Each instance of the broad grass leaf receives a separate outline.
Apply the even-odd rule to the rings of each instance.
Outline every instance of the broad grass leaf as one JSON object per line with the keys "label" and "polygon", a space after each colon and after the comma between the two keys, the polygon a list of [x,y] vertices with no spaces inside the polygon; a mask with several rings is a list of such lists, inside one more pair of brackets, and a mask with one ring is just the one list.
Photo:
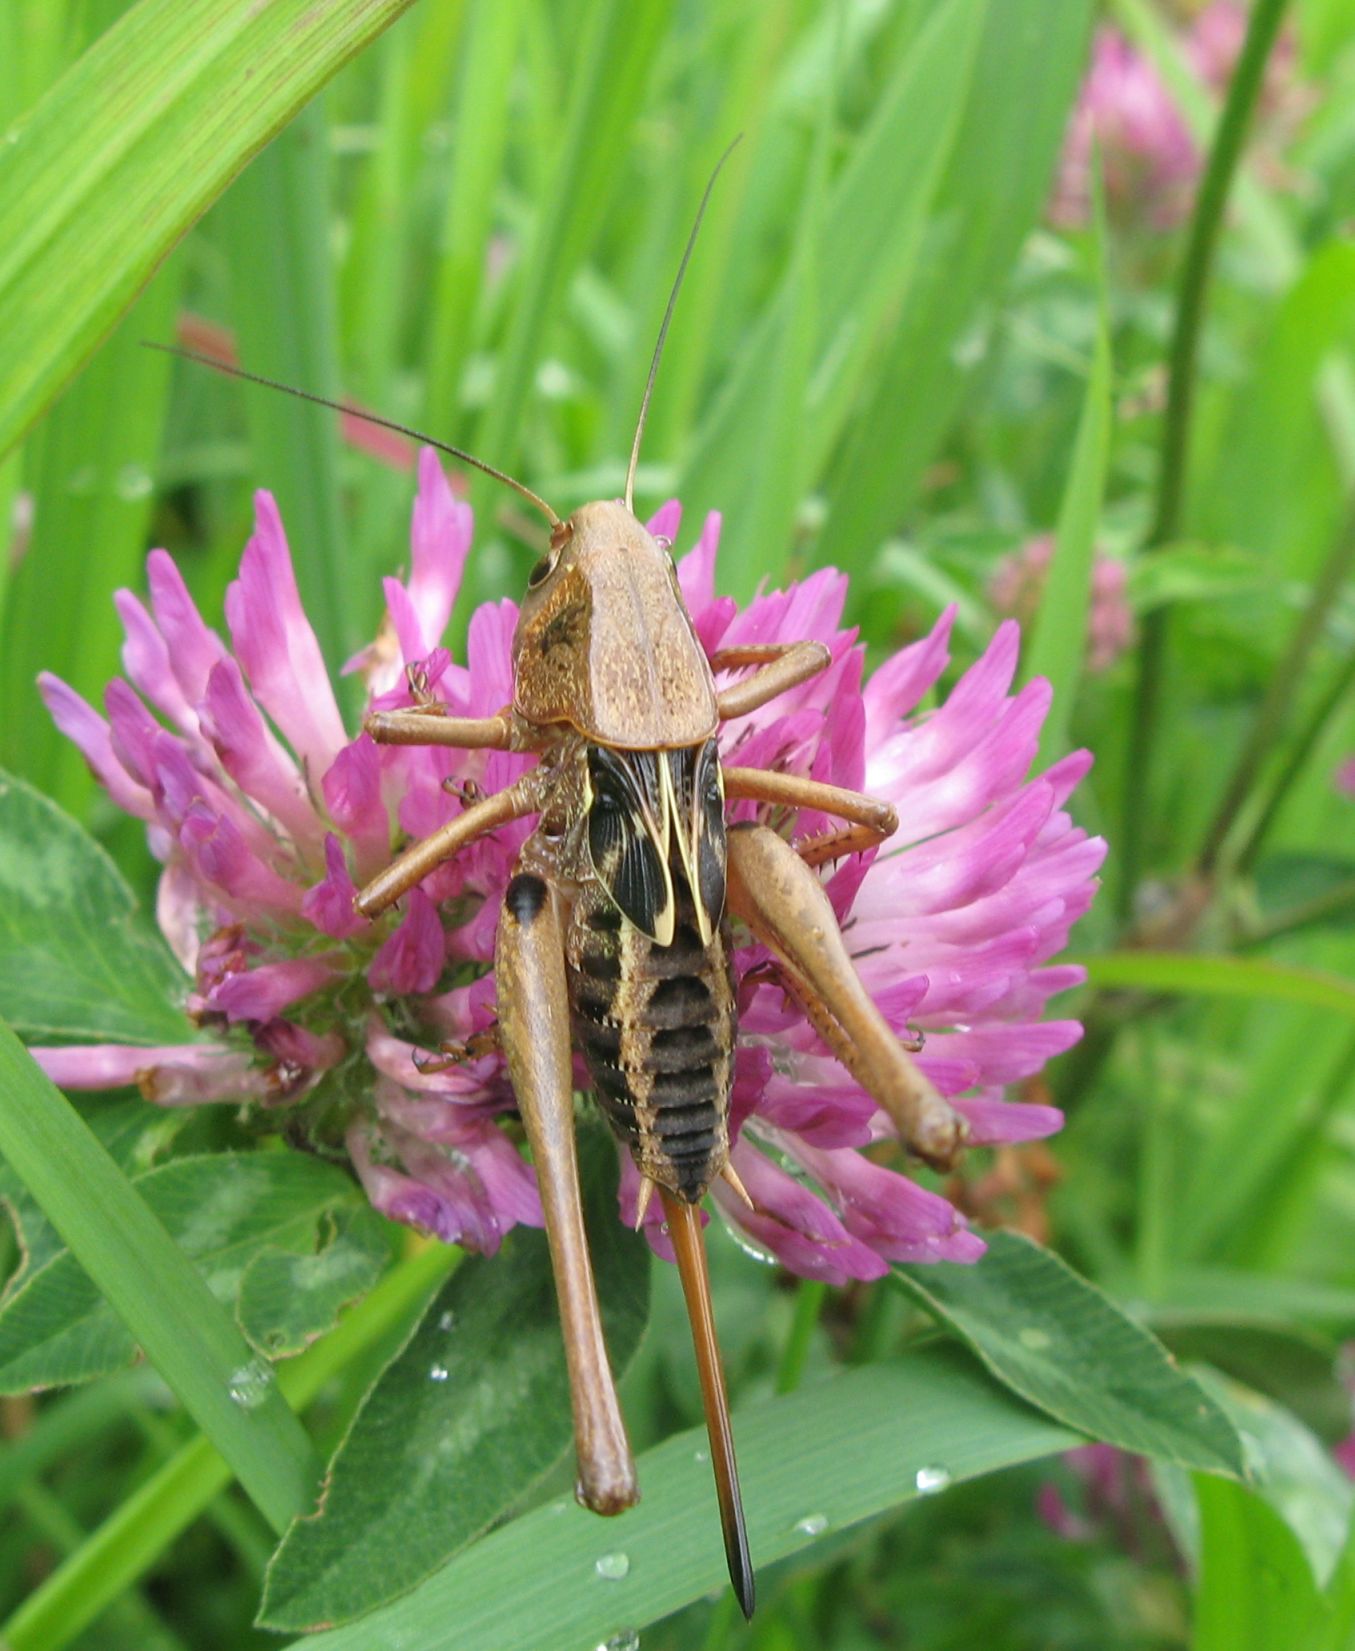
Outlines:
{"label": "broad grass leaf", "polygon": [[1241,1444],[1230,1420],[1194,1379],[1178,1368],[1162,1345],[1095,1286],[1072,1271],[1058,1256],[1016,1232],[988,1233],[989,1252],[976,1264],[899,1265],[893,1274],[905,1291],[963,1339],[999,1380],[1065,1425],[1122,1448],[1198,1469],[1240,1476],[1245,1472]]}
{"label": "broad grass leaf", "polygon": [[1281,1516],[1263,1498],[1232,1482],[1201,1475],[1195,1479],[1201,1530],[1201,1560],[1191,1651],[1313,1651],[1327,1613],[1300,1543]]}
{"label": "broad grass leaf", "polygon": [[[704,1431],[687,1431],[642,1454],[637,1463],[644,1500],[621,1516],[604,1521],[564,1498],[545,1504],[474,1543],[411,1594],[359,1622],[297,1643],[312,1651],[369,1651],[372,1646],[395,1645],[410,1651],[586,1651],[728,1586]],[[752,1557],[764,1569],[923,1493],[971,1479],[1070,1448],[1077,1437],[1020,1403],[951,1349],[933,1348],[886,1363],[843,1370],[828,1380],[737,1409],[734,1422]],[[608,1554],[624,1560],[624,1577],[600,1575],[596,1561]]]}
{"label": "broad grass leaf", "polygon": [[8,134],[0,164],[0,454],[8,449],[90,354],[178,239],[240,170],[340,66],[404,11],[411,0],[274,0],[140,0],[79,59]]}

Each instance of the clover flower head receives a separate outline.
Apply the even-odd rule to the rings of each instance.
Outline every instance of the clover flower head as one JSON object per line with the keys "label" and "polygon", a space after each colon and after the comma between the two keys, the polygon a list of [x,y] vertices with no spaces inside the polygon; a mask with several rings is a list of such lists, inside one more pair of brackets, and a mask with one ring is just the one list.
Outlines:
{"label": "clover flower head", "polygon": [[[136,1083],[157,1104],[242,1103],[288,1116],[290,1130],[346,1152],[374,1205],[393,1219],[488,1253],[512,1226],[543,1219],[503,1059],[495,1046],[494,944],[499,906],[531,819],[501,827],[434,872],[394,912],[371,924],[354,913],[354,894],[404,840],[436,830],[477,795],[508,786],[536,759],[502,752],[390,746],[348,736],[300,599],[281,522],[270,495],[259,493],[254,531],[225,604],[229,645],[204,623],[167,554],[149,557],[149,602],[121,591],[126,678],[109,684],[103,716],[55,677],[41,681],[48,706],[118,806],[144,820],[161,872],[157,918],[185,971],[185,1041],[169,1048],[107,1046],[33,1051],[54,1079],[74,1088]],[[926,1035],[918,1065],[965,1119],[974,1145],[1036,1139],[1060,1126],[1056,1109],[1003,1098],[1081,1034],[1076,1021],[1043,1019],[1046,999],[1082,980],[1080,969],[1052,962],[1092,897],[1104,845],[1072,825],[1065,803],[1091,762],[1081,751],[1028,778],[1049,696],[1039,680],[1012,693],[1019,633],[1009,621],[941,703],[925,708],[948,662],[951,614],[864,680],[862,648],[841,624],[847,580],[829,569],[740,607],[714,592],[720,518],[711,514],[677,576],[705,648],[817,638],[831,650],[829,669],[720,732],[725,757],[868,791],[896,803],[904,824],[894,841],[833,868],[825,883],[862,977],[893,1027]],[[720,1182],[712,1195],[745,1242],[806,1276],[833,1281],[880,1276],[895,1259],[974,1259],[984,1247],[948,1201],[899,1172],[900,1149],[885,1119],[787,1001],[760,947],[735,935],[742,1024],[733,1095],[734,1165],[755,1206],[751,1211]],[[464,664],[441,647],[471,542],[471,516],[428,451],[420,459],[409,578],[386,580],[383,636],[349,664],[364,674],[371,708],[398,708],[430,694],[458,716],[488,716],[512,700],[513,602],[484,603],[471,617]],[[639,1177],[623,1153],[620,1214],[634,1219]],[[445,1040],[470,1047],[452,1066],[420,1058]],[[675,540],[681,512],[673,501],[649,525]],[[668,1251],[658,1209],[645,1224],[655,1249]],[[826,823],[807,812],[778,828],[813,832]],[[730,819],[756,817],[757,805],[738,802]]]}
{"label": "clover flower head", "polygon": [[[1124,562],[1100,552],[1094,557],[1087,622],[1086,663],[1089,673],[1103,674],[1133,645],[1137,631],[1127,597],[1127,570]],[[998,614],[1014,618],[1024,625],[1032,624],[1038,613],[1056,546],[1052,535],[1040,535],[1026,541],[1014,552],[1000,560],[987,584],[988,602]]]}
{"label": "clover flower head", "polygon": [[1092,153],[1099,154],[1109,210],[1158,230],[1172,229],[1187,214],[1202,158],[1174,98],[1152,63],[1115,28],[1102,26],[1094,37],[1091,61],[1065,134],[1049,216],[1057,228],[1073,228],[1086,224],[1090,217]]}

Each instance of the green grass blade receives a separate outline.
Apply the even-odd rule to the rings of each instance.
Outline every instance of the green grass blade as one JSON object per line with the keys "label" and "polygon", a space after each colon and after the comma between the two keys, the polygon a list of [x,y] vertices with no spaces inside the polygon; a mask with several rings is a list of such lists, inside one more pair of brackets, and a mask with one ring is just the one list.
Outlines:
{"label": "green grass blade", "polygon": [[57,732],[40,699],[35,680],[40,670],[52,670],[98,706],[107,679],[117,670],[122,631],[112,599],[119,586],[140,588],[171,375],[169,360],[139,347],[141,336],[168,336],[178,301],[181,271],[173,267],[162,270],[100,354],[18,455],[32,499],[33,538],[13,573],[0,632],[0,764],[30,779],[72,812],[84,812],[96,785],[78,749]]}
{"label": "green grass blade", "polygon": [[1045,677],[1053,690],[1052,704],[1041,733],[1037,767],[1048,765],[1066,752],[1071,715],[1085,661],[1096,539],[1104,494],[1113,423],[1111,350],[1107,318],[1103,252],[1103,229],[1098,209],[1094,254],[1098,292],[1098,315],[1093,356],[1056,529],[1054,554],[1032,634],[1022,652],[1024,678]]}
{"label": "green grass blade", "polygon": [[987,350],[986,334],[975,326],[984,306],[997,298],[1047,197],[1049,177],[1083,65],[1092,8],[1083,0],[1068,0],[1053,8],[1041,0],[992,0],[980,8],[980,39],[936,192],[937,211],[929,222],[918,268],[889,335],[881,342],[873,382],[831,472],[831,506],[817,555],[855,575],[871,568],[881,542],[896,532]]}
{"label": "green grass blade", "polygon": [[1299,1540],[1276,1511],[1254,1493],[1227,1481],[1201,1476],[1195,1480],[1201,1527],[1201,1568],[1191,1651],[1309,1651],[1318,1641],[1325,1612]]}
{"label": "green grass blade", "polygon": [[[536,228],[523,249],[523,282],[512,300],[512,315],[499,359],[490,407],[476,428],[470,450],[511,474],[518,463],[524,416],[532,400],[534,376],[549,328],[560,319],[563,296],[585,253],[612,208],[618,175],[617,156],[625,151],[633,123],[639,113],[670,8],[669,0],[654,0],[636,7],[617,0],[602,0],[584,9],[585,23],[567,75],[567,104],[553,132],[550,170],[538,199]],[[482,522],[490,518],[484,507],[502,502],[501,487],[479,475],[471,483],[471,496]],[[475,599],[491,594],[489,565],[473,557],[467,569],[468,594]]]}
{"label": "green grass blade", "polygon": [[204,1282],[67,1101],[41,1073],[6,1024],[0,1022],[0,1150],[175,1393],[235,1471],[243,1487],[276,1529],[311,1504],[319,1466],[306,1434],[272,1381],[271,1368],[257,1358]]}
{"label": "green grass blade", "polygon": [[309,99],[337,69],[406,9],[411,0],[337,0],[320,7],[307,0],[143,0],[79,59],[20,125],[0,158],[0,452],[7,450],[97,345],[176,241],[242,167]]}
{"label": "green grass blade", "polygon": [[[241,361],[250,370],[333,400],[341,393],[329,228],[330,174],[327,127],[319,104],[308,108],[259,156],[223,198],[217,216],[226,248],[234,323]],[[276,496],[292,552],[301,593],[332,674],[358,646],[371,619],[353,599],[360,586],[349,563],[339,481],[339,431],[334,412],[256,385],[222,386],[243,399],[253,448],[252,477]]]}
{"label": "green grass blade", "polygon": [[[231,1480],[231,1469],[204,1436],[199,1435],[134,1491],[71,1557],[41,1583],[0,1632],[8,1651],[56,1651],[73,1641],[87,1624],[146,1572]],[[401,1328],[427,1293],[433,1289],[459,1257],[460,1252],[435,1243],[398,1267],[329,1335],[279,1370],[279,1386],[288,1403],[303,1409],[331,1379],[355,1359]],[[111,1385],[85,1391],[92,1395]]]}
{"label": "green grass blade", "polygon": [[1123,951],[1083,959],[1091,985],[1104,988],[1127,988],[1187,996],[1231,998],[1298,1003],[1355,1018],[1355,983],[1319,969],[1264,960],[1174,952]]}
{"label": "green grass blade", "polygon": [[456,441],[460,381],[476,331],[495,206],[495,194],[502,176],[509,129],[510,99],[522,20],[523,0],[502,0],[493,7],[477,6],[470,15],[456,111],[457,130],[474,134],[474,142],[458,146],[448,186],[448,195],[431,295],[432,313],[428,333],[428,359],[423,416],[427,430]]}
{"label": "green grass blade", "polygon": [[[353,1625],[296,1642],[314,1651],[366,1651],[374,1645],[397,1643],[410,1651],[584,1651],[629,1628],[632,1632],[727,1583],[703,1432],[680,1433],[639,1457],[643,1502],[606,1523],[570,1502],[549,1503],[481,1540],[407,1597]],[[836,1532],[917,1496],[919,1473],[927,1490],[1068,1448],[1077,1438],[1009,1398],[962,1360],[934,1351],[854,1370],[737,1412],[735,1426],[752,1555],[759,1568],[808,1547],[820,1531]],[[624,1576],[614,1580],[599,1574],[597,1562],[603,1555],[624,1556]]]}
{"label": "green grass blade", "polygon": [[[821,468],[846,407],[844,389],[867,361],[884,318],[908,284],[974,59],[977,8],[953,4],[938,9],[896,64],[887,93],[844,170],[831,183],[814,231],[822,260],[814,305],[808,305],[803,259],[794,257],[741,350],[731,376],[698,430],[683,465],[679,492],[695,524],[713,507],[725,513],[722,584],[746,600],[757,582],[758,572],[783,560],[789,545],[763,536],[792,511]],[[806,455],[807,470],[786,462],[790,441],[777,429],[807,423],[794,446]],[[766,483],[791,492],[787,508],[774,515],[762,498],[764,462]],[[806,367],[817,382],[813,395],[825,404],[810,409],[794,381],[806,379]],[[796,355],[808,352],[806,366],[796,365]],[[804,336],[812,318],[813,337]]]}

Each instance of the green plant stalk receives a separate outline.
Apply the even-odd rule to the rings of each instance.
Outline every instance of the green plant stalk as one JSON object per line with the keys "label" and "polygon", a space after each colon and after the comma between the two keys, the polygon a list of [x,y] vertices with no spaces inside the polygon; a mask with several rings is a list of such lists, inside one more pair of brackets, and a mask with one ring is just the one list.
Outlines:
{"label": "green plant stalk", "polygon": [[40,1409],[29,1427],[18,1436],[7,1438],[0,1454],[0,1514],[9,1505],[27,1479],[38,1477],[63,1456],[83,1454],[85,1447],[125,1421],[128,1408],[144,1390],[148,1371],[139,1370],[122,1373],[63,1395]]}
{"label": "green plant stalk", "polygon": [[1099,988],[1125,988],[1178,995],[1296,1003],[1335,1012],[1355,1020],[1355,984],[1331,972],[1268,960],[1193,953],[1130,950],[1083,958],[1089,982]]}
{"label": "green plant stalk", "polygon": [[[81,1545],[84,1533],[63,1502],[40,1481],[30,1481],[23,1486],[18,1501],[18,1508],[41,1538],[63,1555],[68,1555]],[[187,1651],[183,1641],[171,1631],[139,1593],[129,1593],[110,1603],[107,1618],[108,1627],[130,1637],[139,1645],[155,1651]]]}
{"label": "green plant stalk", "polygon": [[1323,923],[1355,909],[1355,878],[1348,878],[1309,900],[1297,904],[1278,913],[1266,923],[1239,936],[1236,944],[1240,950],[1249,950]]}
{"label": "green plant stalk", "polygon": [[1248,738],[1239,755],[1229,783],[1207,833],[1200,853],[1199,870],[1207,876],[1216,868],[1238,816],[1252,792],[1269,752],[1282,734],[1307,671],[1314,650],[1323,635],[1329,616],[1355,566],[1355,513],[1351,514],[1323,565],[1282,659],[1272,674]]}
{"label": "green plant stalk", "polygon": [[779,1394],[789,1393],[797,1388],[803,1375],[814,1332],[819,1320],[828,1289],[822,1281],[801,1280],[797,1287],[794,1315],[777,1371],[774,1390]]}
{"label": "green plant stalk", "polygon": [[[11,1651],[58,1651],[136,1580],[203,1511],[231,1480],[231,1470],[201,1434],[187,1445],[121,1504],[101,1527],[31,1594],[0,1632],[0,1642]],[[458,1260],[460,1252],[432,1244],[394,1270],[324,1338],[278,1371],[280,1389],[291,1404],[304,1409],[330,1380],[352,1360],[404,1322]]]}
{"label": "green plant stalk", "polygon": [[1054,557],[1030,642],[1023,651],[1022,678],[1045,677],[1052,691],[1051,707],[1041,731],[1037,766],[1042,768],[1066,754],[1071,716],[1084,666],[1096,537],[1103,502],[1113,423],[1112,364],[1106,310],[1101,193],[1099,183],[1095,191],[1095,254],[1098,318],[1094,351],[1056,529]]}
{"label": "green plant stalk", "polygon": [[89,1276],[192,1416],[231,1464],[242,1485],[277,1530],[310,1505],[319,1478],[319,1464],[306,1433],[225,1309],[70,1103],[42,1073],[9,1027],[0,1021],[0,1152],[24,1182]]}
{"label": "green plant stalk", "polygon": [[[1224,211],[1268,58],[1288,0],[1257,0],[1214,138],[1190,226],[1181,274],[1168,367],[1168,384],[1155,515],[1147,543],[1150,552],[1179,537],[1185,497],[1196,363],[1215,251],[1223,222]],[[1120,915],[1129,913],[1144,866],[1145,799],[1151,799],[1151,780],[1164,670],[1167,662],[1167,610],[1161,608],[1145,615],[1139,651],[1137,683],[1130,731],[1124,816],[1119,845],[1122,869]]]}
{"label": "green plant stalk", "polygon": [[1261,808],[1245,840],[1235,856],[1234,869],[1238,875],[1245,875],[1252,867],[1291,789],[1305,768],[1313,750],[1338,707],[1355,686],[1355,651],[1344,661],[1297,735],[1281,767],[1273,779]]}

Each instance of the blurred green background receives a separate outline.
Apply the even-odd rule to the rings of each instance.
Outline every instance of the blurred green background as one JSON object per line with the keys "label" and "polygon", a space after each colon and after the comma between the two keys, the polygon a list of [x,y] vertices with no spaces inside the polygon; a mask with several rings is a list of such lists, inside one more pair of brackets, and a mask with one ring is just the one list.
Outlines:
{"label": "blurred green background", "polygon": [[[332,667],[370,637],[381,615],[380,575],[406,561],[412,448],[139,347],[174,341],[419,426],[515,473],[559,508],[620,491],[651,346],[702,186],[731,137],[744,134],[716,189],[667,346],[639,472],[639,513],[681,496],[686,547],[708,507],[725,513],[719,583],[734,596],[827,563],[853,576],[852,616],[877,660],[957,603],[957,671],[992,635],[995,571],[1032,538],[1061,529],[1054,565],[1029,603],[1036,663],[1055,677],[1063,719],[1051,748],[1086,743],[1098,758],[1074,811],[1112,844],[1102,895],[1074,938],[1094,981],[1077,1006],[1089,1035],[1031,1091],[1068,1109],[1061,1137],[969,1170],[970,1206],[1044,1237],[1187,1356],[1243,1382],[1293,1481],[1272,1516],[1194,1508],[1187,1482],[1122,1466],[1112,1489],[1071,1465],[1013,1470],[823,1541],[764,1579],[764,1608],[747,1634],[706,1601],[643,1633],[644,1647],[1093,1649],[1270,1646],[1244,1588],[1300,1559],[1326,1580],[1349,1516],[1350,1493],[1329,1453],[1353,1432],[1342,1345],[1355,1337],[1355,787],[1338,776],[1355,749],[1355,29],[1346,0],[1295,0],[1287,7],[1224,212],[1198,332],[1188,444],[1163,432],[1170,360],[1201,172],[1229,80],[1200,54],[1201,6],[1155,0],[765,0],[725,6],[706,0],[422,0],[367,45],[336,6],[313,57],[288,45],[301,7],[140,5],[112,48],[117,0],[3,0],[0,45],[0,379],[14,443],[0,462],[0,764],[45,789],[98,836],[149,903],[154,871],[138,825],[117,815],[41,708],[32,679],[50,668],[97,702],[119,659],[113,589],[141,585],[147,548],[168,546],[213,622],[262,486],[278,496],[306,600]],[[56,1400],[2,1401],[10,1452],[42,1424],[52,1444],[1,1481],[0,1611],[7,1613],[192,1431],[139,1374]],[[269,1536],[239,1493],[226,1493],[77,1644],[220,1647],[278,1642],[251,1627]],[[1102,78],[1104,213],[1058,201],[1061,151],[1097,29],[1110,29],[1161,99],[1130,118]],[[796,1307],[779,1281],[729,1250],[715,1267],[736,1400],[771,1388]],[[673,1279],[660,1276],[651,1333],[627,1392],[646,1441],[700,1417]],[[511,495],[470,476],[478,533],[460,605],[520,590],[540,536]],[[909,1327],[898,1296],[847,1292],[807,1327],[809,1371],[890,1351]],[[1081,649],[1092,548],[1121,565],[1139,642],[1093,675]],[[1163,514],[1163,442],[1187,459],[1181,508]],[[292,119],[292,110],[347,52],[365,44]]]}

